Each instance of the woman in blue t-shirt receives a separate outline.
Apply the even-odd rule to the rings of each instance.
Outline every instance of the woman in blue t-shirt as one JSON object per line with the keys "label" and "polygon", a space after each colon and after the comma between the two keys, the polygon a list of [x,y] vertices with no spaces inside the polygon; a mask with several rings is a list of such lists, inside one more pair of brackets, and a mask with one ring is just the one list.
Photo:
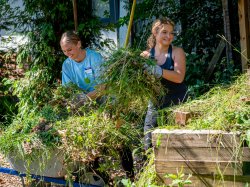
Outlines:
{"label": "woman in blue t-shirt", "polygon": [[[82,49],[81,41],[78,35],[73,31],[68,31],[62,34],[60,42],[61,48],[63,52],[68,58],[64,62],[62,68],[62,85],[66,85],[70,83],[76,84],[80,88],[83,90],[83,94],[78,98],[82,101],[78,101],[78,104],[84,103],[87,98],[93,99],[97,99],[101,94],[100,94],[105,87],[100,78],[103,71],[102,65],[104,61],[101,55],[95,51],[88,49]],[[125,146],[117,150],[120,156],[122,166],[127,176],[132,179],[134,178],[134,171],[132,153],[128,147]],[[98,157],[93,163],[95,168],[99,168]],[[109,176],[103,176],[102,177],[106,178]]]}
{"label": "woman in blue t-shirt", "polygon": [[97,99],[98,95],[96,88],[97,87],[102,90],[100,77],[101,73],[101,66],[104,61],[102,55],[95,51],[87,48],[85,49],[82,48],[81,41],[78,35],[73,31],[66,31],[62,36],[60,41],[60,45],[63,52],[68,58],[64,62],[62,66],[62,85],[66,85],[69,83],[73,83],[83,90],[84,94],[91,99]]}
{"label": "woman in blue t-shirt", "polygon": [[150,102],[148,106],[148,109],[144,124],[145,141],[145,148],[146,150],[152,146],[151,139],[151,132],[153,128],[157,126],[157,109],[162,109],[170,106],[179,104],[187,99],[187,88],[184,83],[184,79],[186,70],[186,60],[185,53],[182,48],[171,45],[174,38],[174,23],[170,19],[166,18],[162,18],[154,21],[151,32],[152,33],[147,42],[148,44],[148,49],[140,54],[146,58],[151,58],[156,60],[157,64],[154,66],[145,66],[145,70],[149,73],[154,75],[158,78],[161,78],[161,81],[167,90],[166,94],[158,100],[158,104],[155,106]]}

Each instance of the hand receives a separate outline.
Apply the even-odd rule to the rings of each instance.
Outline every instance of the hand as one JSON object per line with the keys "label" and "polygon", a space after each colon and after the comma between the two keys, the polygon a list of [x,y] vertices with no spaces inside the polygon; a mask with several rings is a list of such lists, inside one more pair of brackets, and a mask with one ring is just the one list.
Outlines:
{"label": "hand", "polygon": [[145,58],[149,58],[150,54],[150,52],[146,51],[144,51],[139,55]]}
{"label": "hand", "polygon": [[163,72],[162,68],[158,65],[152,65],[144,64],[143,67],[147,73],[148,73],[155,76],[157,78],[161,78],[163,74]]}
{"label": "hand", "polygon": [[77,94],[73,96],[73,98],[71,102],[72,107],[76,109],[84,105],[84,103],[88,101],[89,98],[88,98],[86,94],[82,93],[81,94]]}

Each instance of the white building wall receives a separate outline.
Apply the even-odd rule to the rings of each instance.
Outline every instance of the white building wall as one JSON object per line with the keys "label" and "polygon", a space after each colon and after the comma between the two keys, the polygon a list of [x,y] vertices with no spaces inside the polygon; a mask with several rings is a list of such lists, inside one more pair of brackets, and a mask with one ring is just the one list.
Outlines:
{"label": "white building wall", "polygon": [[[18,48],[18,45],[23,44],[28,40],[19,35],[13,34],[13,30],[8,31],[1,29],[0,32],[0,51],[6,51],[16,49]],[[23,9],[23,5],[22,0],[14,0],[10,2],[10,6],[14,8],[17,7]]]}
{"label": "white building wall", "polygon": [[[128,25],[125,25],[119,28],[118,36],[119,42],[119,47],[124,47],[124,44],[126,39],[126,35],[128,27]],[[127,11],[122,7],[124,7],[126,2],[128,1],[126,0],[122,1],[122,0],[120,2],[120,13],[119,17],[123,17],[127,15]]]}

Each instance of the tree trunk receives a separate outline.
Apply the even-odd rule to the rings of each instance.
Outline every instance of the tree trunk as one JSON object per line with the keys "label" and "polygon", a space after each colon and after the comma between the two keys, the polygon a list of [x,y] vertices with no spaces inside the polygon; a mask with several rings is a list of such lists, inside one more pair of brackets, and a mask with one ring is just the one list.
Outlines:
{"label": "tree trunk", "polygon": [[73,0],[73,7],[74,19],[75,31],[77,31],[78,27],[77,13],[77,0]]}

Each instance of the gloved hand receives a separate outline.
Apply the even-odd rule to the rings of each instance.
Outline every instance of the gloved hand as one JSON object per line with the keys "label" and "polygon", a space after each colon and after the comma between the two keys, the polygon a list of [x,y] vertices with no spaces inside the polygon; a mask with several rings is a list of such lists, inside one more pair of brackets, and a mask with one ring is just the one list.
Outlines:
{"label": "gloved hand", "polygon": [[79,94],[77,94],[73,96],[73,98],[71,102],[71,107],[75,109],[76,109],[84,105],[84,103],[88,101],[88,99],[89,99],[87,95],[83,93]]}
{"label": "gloved hand", "polygon": [[163,73],[163,72],[162,68],[158,65],[152,65],[144,64],[143,67],[147,73],[148,73],[155,76],[157,78],[158,78],[162,77]]}

